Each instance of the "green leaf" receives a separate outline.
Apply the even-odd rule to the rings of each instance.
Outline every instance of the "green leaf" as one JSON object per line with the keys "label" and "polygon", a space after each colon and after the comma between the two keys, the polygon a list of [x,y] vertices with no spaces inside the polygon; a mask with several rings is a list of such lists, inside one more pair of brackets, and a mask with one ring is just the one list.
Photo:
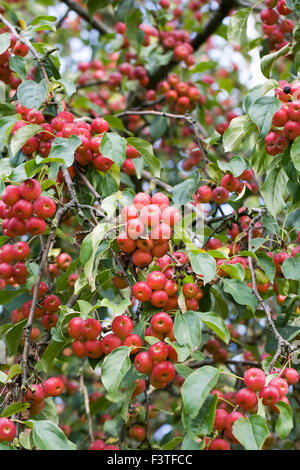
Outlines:
{"label": "green leaf", "polygon": [[265,440],[268,436],[269,432],[266,421],[262,416],[256,415],[252,415],[248,418],[239,418],[233,425],[232,430],[233,434],[236,438],[243,446],[247,450],[260,450]]}
{"label": "green leaf", "polygon": [[22,368],[19,364],[15,364],[10,367],[7,377],[7,380],[9,380],[16,376],[21,374],[22,372]]}
{"label": "green leaf", "polygon": [[223,279],[223,288],[225,292],[231,295],[238,304],[243,305],[249,306],[253,310],[255,310],[258,304],[258,300],[253,293],[250,287],[247,286],[244,282],[237,279]]}
{"label": "green leaf", "polygon": [[2,33],[0,36],[0,54],[2,54],[9,48],[11,40],[10,34],[8,33]]}
{"label": "green leaf", "polygon": [[23,328],[24,328],[27,322],[27,319],[24,319],[10,328],[6,334],[6,342],[7,352],[8,356],[12,356],[17,352],[23,332]]}
{"label": "green leaf", "polygon": [[277,97],[267,96],[262,96],[253,102],[250,107],[248,111],[249,116],[255,123],[258,127],[262,137],[266,137],[266,136],[270,130],[273,116],[281,107],[281,103]]}
{"label": "green leaf", "polygon": [[185,379],[190,375],[193,373],[193,369],[183,364],[175,364],[174,366],[177,373],[178,374]]}
{"label": "green leaf", "polygon": [[126,36],[128,39],[131,45],[137,50],[143,41],[144,36],[139,28],[139,24],[143,23],[143,15],[141,10],[137,8],[136,8],[129,13],[126,19]]}
{"label": "green leaf", "polygon": [[300,253],[298,253],[293,257],[287,258],[283,263],[281,268],[283,274],[286,279],[289,279],[299,281],[300,279]]}
{"label": "green leaf", "polygon": [[62,430],[55,424],[50,421],[46,420],[30,420],[27,422],[33,425],[32,436],[33,441],[35,446],[40,450],[76,450],[76,446],[73,442],[69,441]]}
{"label": "green leaf", "polygon": [[273,260],[266,253],[262,252],[257,252],[257,258],[259,263],[262,267],[264,269],[265,273],[270,281],[271,282],[273,282],[275,277],[276,269]]}
{"label": "green leaf", "polygon": [[44,78],[40,83],[38,83],[32,80],[23,81],[19,86],[17,90],[17,95],[22,105],[28,108],[38,109],[42,105],[46,99],[48,94],[48,87]]}
{"label": "green leaf", "polygon": [[[51,145],[51,149],[49,155],[46,159],[41,159],[42,162],[55,161],[52,159],[58,159],[63,163],[65,168],[69,167],[73,164],[74,160],[74,154],[77,148],[81,145],[81,141],[79,137],[75,135],[72,135],[68,138],[58,137],[54,139]],[[37,163],[41,163],[38,160]]]}
{"label": "green leaf", "polygon": [[17,130],[17,131],[13,136],[11,142],[11,148],[12,156],[15,156],[17,153],[28,140],[35,135],[43,130],[41,126],[34,124],[29,124],[25,126],[24,126]]}
{"label": "green leaf", "polygon": [[291,158],[296,169],[300,172],[300,136],[298,136],[293,142],[291,146],[290,153]]}
{"label": "green leaf", "polygon": [[110,354],[106,356],[103,362],[102,367],[101,379],[103,384],[109,395],[109,397],[113,402],[116,398],[117,392],[120,384],[122,380],[125,376],[131,366],[131,362],[129,358],[130,348],[125,346],[121,346],[113,350]]}
{"label": "green leaf", "polygon": [[6,116],[0,119],[0,145],[7,144],[8,140],[10,136],[10,132],[12,128],[18,119],[16,115],[12,116]]}
{"label": "green leaf", "polygon": [[251,8],[245,8],[238,10],[235,14],[230,17],[230,19],[227,30],[227,36],[228,40],[234,44],[239,45],[244,51],[248,46],[249,42],[247,36],[247,24],[249,16],[251,12]]}
{"label": "green leaf", "polygon": [[90,16],[93,16],[95,12],[99,9],[106,7],[110,2],[110,0],[89,0],[87,1],[88,11]]}
{"label": "green leaf", "polygon": [[183,346],[188,345],[191,351],[195,348],[199,347],[201,339],[201,329],[200,320],[197,312],[192,311],[188,311],[183,314],[181,312],[177,312],[174,323],[174,335],[178,343]]}
{"label": "green leaf", "polygon": [[28,409],[30,407],[30,403],[14,402],[6,407],[1,414],[1,417],[9,417],[15,414],[19,413],[24,410]]}
{"label": "green leaf", "polygon": [[213,395],[209,394],[205,400],[199,412],[195,418],[193,418],[187,413],[183,410],[182,416],[182,420],[184,428],[186,429],[187,433],[190,438],[209,435],[212,431],[215,417],[215,414],[218,398],[215,394]]}
{"label": "green leaf", "polygon": [[6,289],[1,291],[0,292],[0,305],[6,304],[10,302],[17,296],[27,291],[24,289],[6,290]]}
{"label": "green leaf", "polygon": [[210,328],[227,344],[230,342],[230,334],[225,322],[221,317],[214,312],[208,311],[210,312],[197,312],[197,314],[203,323],[204,323]]}
{"label": "green leaf", "polygon": [[57,407],[54,401],[50,398],[47,398],[44,400],[45,404],[44,408],[35,416],[35,420],[47,420],[52,422],[57,425],[59,424],[59,417]]}
{"label": "green leaf", "polygon": [[76,91],[76,87],[74,83],[72,81],[64,79],[61,79],[57,80],[57,83],[61,84],[61,85],[65,91],[67,97],[69,97],[73,95]]}
{"label": "green leaf", "polygon": [[285,439],[293,428],[293,416],[291,407],[286,403],[281,401],[280,400],[277,404],[276,402],[276,407],[279,411],[279,415],[277,420],[276,421],[275,429],[278,435],[278,436],[281,440]]}
{"label": "green leaf", "polygon": [[148,142],[146,140],[134,137],[131,137],[127,139],[128,144],[129,144],[135,148],[142,156],[149,167],[149,168],[151,172],[154,177],[159,177],[160,175],[160,169],[161,167],[159,159],[154,155],[152,145]]}
{"label": "green leaf", "polygon": [[101,140],[100,147],[100,153],[107,158],[113,161],[120,168],[126,157],[126,153],[127,143],[125,138],[121,137],[116,133],[104,133]]}
{"label": "green leaf", "polygon": [[287,194],[287,187],[288,177],[286,173],[282,167],[278,166],[270,172],[261,189],[261,194],[264,199],[265,204],[269,212],[274,218],[285,208],[286,204],[284,199]]}
{"label": "green leaf", "polygon": [[224,172],[228,172],[232,173],[234,177],[238,177],[243,173],[246,168],[246,164],[245,160],[241,157],[237,156],[233,156],[228,162],[218,160],[217,164],[218,164],[219,168]]}
{"label": "green leaf", "polygon": [[22,80],[26,80],[27,75],[26,68],[26,62],[24,58],[19,56],[10,56],[9,63],[10,69],[18,74],[19,76]]}
{"label": "green leaf", "polygon": [[194,273],[202,275],[203,277],[204,284],[208,283],[215,277],[216,271],[216,262],[213,257],[206,253],[199,253],[189,252],[189,256]]}
{"label": "green leaf", "polygon": [[159,448],[162,450],[172,450],[176,448],[183,440],[183,437],[176,437],[172,439],[171,440],[164,444]]}
{"label": "green leaf", "polygon": [[40,371],[42,370],[44,371],[48,371],[52,364],[59,354],[66,346],[67,342],[57,341],[51,340],[51,341],[44,352],[41,358],[41,360],[36,363],[36,369]]}
{"label": "green leaf", "polygon": [[184,411],[186,415],[190,415],[194,419],[198,414],[200,409],[208,395],[217,383],[220,371],[216,368],[209,366],[205,366],[200,368],[191,374],[185,381],[182,386],[182,395],[184,407]]}
{"label": "green leaf", "polygon": [[229,152],[234,151],[239,149],[240,145],[244,139],[248,134],[256,129],[256,126],[249,120],[248,116],[240,116],[235,118],[231,120],[229,126],[224,133],[222,139],[225,152]]}
{"label": "green leaf", "polygon": [[176,185],[172,189],[172,200],[175,205],[179,207],[187,203],[188,202],[192,201],[192,197],[198,188],[200,179],[200,175],[198,171],[192,175],[192,177]]}
{"label": "green leaf", "polygon": [[119,315],[123,314],[131,303],[130,299],[125,299],[121,301],[116,302],[115,300],[111,301],[107,298],[105,298],[100,301],[98,305],[100,306],[109,308],[113,313],[115,315]]}
{"label": "green leaf", "polygon": [[92,291],[96,288],[95,284],[95,280],[97,273],[97,267],[100,260],[101,255],[103,251],[102,250],[98,251],[99,246],[107,234],[108,230],[113,226],[107,223],[101,223],[96,226],[89,235],[86,236],[82,244],[80,252],[80,262],[83,267],[84,265],[84,272]]}
{"label": "green leaf", "polygon": [[290,45],[288,44],[283,47],[277,51],[273,53],[264,56],[261,61],[261,70],[263,74],[266,78],[270,77],[271,70],[273,65],[279,57],[283,56],[289,53],[290,51]]}
{"label": "green leaf", "polygon": [[240,263],[232,264],[233,265],[224,263],[222,266],[222,270],[223,270],[232,278],[243,280],[244,280],[245,275],[245,271],[243,267]]}

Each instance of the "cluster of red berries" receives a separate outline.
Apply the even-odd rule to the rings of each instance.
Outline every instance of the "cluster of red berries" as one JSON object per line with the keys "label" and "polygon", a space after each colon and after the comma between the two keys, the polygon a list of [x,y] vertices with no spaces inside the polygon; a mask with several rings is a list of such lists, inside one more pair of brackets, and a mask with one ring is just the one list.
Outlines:
{"label": "cluster of red berries", "polygon": [[140,267],[148,266],[152,261],[154,257],[162,257],[169,249],[169,241],[172,235],[172,227],[177,224],[181,217],[180,213],[177,208],[170,206],[168,197],[162,193],[156,193],[153,197],[143,192],[136,194],[133,200],[133,204],[122,208],[121,215],[125,223],[125,229],[117,238],[118,245],[121,251],[125,253],[131,254],[131,258],[134,265]]}
{"label": "cluster of red berries", "polygon": [[205,348],[208,353],[212,354],[213,359],[215,363],[219,363],[227,361],[228,357],[228,353],[227,351],[216,338],[210,338],[206,343]]}
{"label": "cluster of red berries", "polygon": [[300,82],[298,81],[292,84],[285,81],[279,82],[280,87],[275,90],[276,94],[282,103],[281,107],[274,115],[272,121],[272,128],[265,138],[267,154],[276,155],[283,152],[290,142],[295,140],[300,134]]}
{"label": "cluster of red berries", "polygon": [[90,445],[88,449],[89,450],[119,450],[119,447],[116,445],[111,444],[107,444],[101,439],[95,439]]}
{"label": "cluster of red berries", "polygon": [[42,384],[33,384],[28,387],[23,397],[23,402],[30,402],[30,414],[35,415],[39,414],[44,407],[45,403],[44,399],[50,397],[56,397],[62,394],[64,390],[64,384],[62,380],[58,377],[51,377]]}
{"label": "cluster of red berries", "polygon": [[70,320],[67,329],[69,334],[74,340],[71,346],[73,351],[77,357],[101,358],[103,354],[107,355],[118,347],[123,346],[133,347],[130,354],[136,354],[142,345],[142,341],[139,335],[131,333],[134,327],[133,321],[127,315],[120,315],[115,317],[112,323],[111,328],[112,333],[108,333],[99,340],[99,336],[102,330],[101,324],[98,320],[91,318],[84,320],[79,317],[75,317]]}
{"label": "cluster of red berries", "polygon": [[258,405],[258,397],[262,399],[262,403],[277,414],[279,411],[275,404],[281,401],[289,404],[289,400],[286,396],[289,385],[295,385],[299,379],[299,374],[294,368],[287,368],[280,374],[272,379],[266,384],[266,375],[261,369],[255,368],[248,368],[244,374],[244,382],[247,388],[243,388],[236,392],[229,392],[224,394],[218,390],[211,392],[217,394],[219,399],[214,422],[214,430],[218,432],[221,437],[206,442],[209,450],[230,450],[230,443],[235,444],[239,443],[232,432],[232,426],[238,419],[245,416],[242,412],[235,410],[230,412],[228,401],[233,407],[238,406],[245,412],[255,412]]}
{"label": "cluster of red berries", "polygon": [[252,191],[252,186],[250,182],[253,178],[253,170],[244,170],[242,174],[235,178],[231,173],[227,173],[221,178],[220,185],[213,187],[206,185],[200,186],[193,197],[194,201],[197,203],[209,203],[212,201],[218,204],[222,204],[226,202],[229,198],[230,193],[234,192],[238,194],[242,192],[245,185]]}
{"label": "cluster of red berries", "polygon": [[[28,47],[23,43],[19,42],[15,36],[12,33],[10,36],[10,44],[9,48],[0,55],[0,80],[9,85],[12,90],[16,90],[21,82],[21,80],[15,76],[13,72],[10,68],[9,63],[10,57],[15,56],[25,57],[29,51]],[[9,28],[0,28],[0,35],[7,32]]]}
{"label": "cluster of red berries", "polygon": [[175,370],[173,362],[177,362],[178,358],[176,351],[171,345],[164,342],[164,337],[168,337],[172,341],[176,341],[173,332],[173,319],[165,312],[159,312],[151,317],[150,326],[145,331],[145,336],[152,336],[160,340],[151,345],[147,351],[140,352],[135,356],[134,363],[136,370],[141,373],[149,375],[151,385],[156,388],[163,388],[175,378]]}
{"label": "cluster of red berries", "polygon": [[294,25],[293,21],[287,18],[281,19],[279,15],[286,17],[292,12],[286,5],[285,0],[265,0],[265,4],[267,8],[262,10],[260,16],[263,23],[262,29],[264,34],[269,40],[269,45],[270,51],[278,50],[288,44]]}
{"label": "cluster of red berries", "polygon": [[197,104],[203,105],[206,101],[205,95],[201,94],[196,85],[191,81],[186,81],[188,82],[181,81],[178,75],[174,73],[168,75],[168,78],[157,85],[157,91],[159,95],[164,95],[166,101],[169,105],[171,111],[179,112],[179,113],[194,109],[195,105]]}
{"label": "cluster of red berries", "polygon": [[16,285],[22,285],[26,283],[28,272],[24,261],[29,258],[30,254],[30,249],[28,244],[24,241],[20,241],[12,245],[10,244],[4,244],[0,249],[0,267],[1,289],[7,284]]}
{"label": "cluster of red berries", "polygon": [[[182,269],[192,274],[187,255],[183,252],[173,252],[172,257],[166,254],[162,257],[157,259],[155,263],[161,269],[150,272],[147,277],[146,281],[140,281],[134,284],[132,291],[135,298],[141,302],[150,302],[155,308],[163,308],[168,311],[178,309],[178,300],[179,286],[177,280],[180,276]],[[198,310],[199,306],[199,301],[206,295],[201,287],[203,283],[200,279],[193,282],[188,282],[182,285],[182,292],[184,297],[187,310]]]}
{"label": "cluster of red berries", "polygon": [[[38,305],[36,305],[34,313],[34,319],[42,318],[41,319],[42,324],[45,329],[50,330],[51,328],[56,326],[58,320],[58,316],[57,312],[61,303],[60,299],[56,295],[52,294],[46,294],[48,290],[48,286],[45,282],[41,282],[39,286],[38,293]],[[30,312],[32,304],[31,300],[24,302],[21,308],[15,309],[11,312],[11,320],[16,323],[24,319],[29,317]],[[34,287],[32,287],[31,293],[33,296]]]}
{"label": "cluster of red berries", "polygon": [[67,253],[63,252],[58,255],[55,260],[55,263],[49,263],[49,265],[48,265],[51,278],[55,278],[58,276],[60,271],[66,271],[69,267],[72,261],[72,257]]}
{"label": "cluster of red berries", "polygon": [[2,224],[3,234],[11,238],[24,235],[28,233],[32,235],[39,235],[45,232],[47,225],[44,219],[53,217],[56,211],[56,203],[50,196],[41,196],[42,188],[39,182],[33,179],[27,179],[18,186],[14,185],[10,185],[6,186],[5,190],[1,197],[0,206],[0,218],[3,219]]}
{"label": "cluster of red berries", "polygon": [[[21,115],[22,119],[15,124],[12,130],[13,135],[21,128],[31,123],[40,125],[44,130],[32,137],[23,145],[22,150],[24,154],[30,156],[36,151],[40,156],[45,158],[49,156],[54,139],[58,137],[68,138],[72,135],[76,135],[80,138],[81,142],[74,155],[75,161],[82,166],[92,165],[96,170],[105,172],[109,170],[113,164],[112,160],[100,154],[99,149],[103,133],[109,131],[109,124],[103,119],[99,117],[95,118],[91,124],[83,121],[74,121],[74,117],[71,112],[65,111],[58,113],[56,117],[52,119],[50,123],[46,122],[42,112],[26,108],[18,104],[16,108],[17,112]],[[132,159],[140,157],[140,154],[132,146],[128,145],[126,152],[126,158],[120,169],[132,176],[136,171]],[[75,169],[72,166],[68,168],[71,179],[75,177]],[[57,181],[60,183],[64,181],[61,171],[58,174]]]}

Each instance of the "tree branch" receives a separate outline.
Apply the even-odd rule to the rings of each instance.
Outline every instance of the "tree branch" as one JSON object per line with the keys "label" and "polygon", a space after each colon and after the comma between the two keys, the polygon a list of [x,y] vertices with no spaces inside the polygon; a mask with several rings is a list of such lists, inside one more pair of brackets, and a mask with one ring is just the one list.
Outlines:
{"label": "tree branch", "polygon": [[69,8],[69,9],[74,11],[88,23],[101,34],[107,34],[115,32],[113,31],[100,21],[94,18],[91,18],[87,10],[86,10],[77,3],[75,1],[69,0],[63,0],[63,4],[64,2]]}
{"label": "tree branch", "polygon": [[[278,344],[276,352],[273,358],[268,367],[268,370],[271,370],[274,365],[279,357],[283,348],[285,348],[289,351],[292,351],[294,349],[292,345],[280,335],[273,321],[270,308],[263,300],[257,288],[254,266],[252,257],[248,255],[248,263],[251,274],[252,282],[252,290],[259,302],[265,312],[269,326]],[[256,222],[261,219],[266,212],[267,212],[265,208],[257,209],[258,215],[253,218],[249,226],[248,239],[248,251],[251,251],[251,243],[253,236],[253,232]]]}

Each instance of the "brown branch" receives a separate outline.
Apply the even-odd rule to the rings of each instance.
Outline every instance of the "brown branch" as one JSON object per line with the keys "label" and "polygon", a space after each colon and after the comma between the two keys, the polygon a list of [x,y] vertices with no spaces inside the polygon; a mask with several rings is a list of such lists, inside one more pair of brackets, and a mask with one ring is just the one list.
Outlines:
{"label": "brown branch", "polygon": [[[276,352],[273,358],[268,367],[268,370],[271,370],[274,365],[279,357],[283,348],[287,349],[285,350],[291,351],[294,349],[292,345],[280,335],[276,327],[272,318],[270,307],[264,302],[257,288],[254,265],[253,264],[253,260],[251,256],[248,256],[248,263],[251,274],[252,284],[252,290],[259,302],[265,312],[268,323],[271,330],[278,344]],[[256,222],[260,220],[266,212],[267,212],[265,208],[257,209],[258,215],[253,218],[249,226],[248,239],[248,251],[251,251],[251,243],[253,236],[253,232]]]}
{"label": "brown branch", "polygon": [[132,290],[133,285],[124,268],[117,255],[114,250],[110,247],[109,249],[115,261],[120,269],[121,272],[125,279],[126,279],[128,286],[130,286]]}
{"label": "brown branch", "polygon": [[34,318],[35,309],[37,305],[38,299],[38,295],[39,287],[45,267],[51,246],[55,238],[55,233],[61,219],[64,214],[74,203],[70,202],[59,208],[53,221],[51,230],[42,254],[42,257],[34,287],[32,303],[31,306],[30,311],[26,325],[24,329],[24,346],[22,358],[22,386],[25,387],[27,379],[28,358],[29,354],[31,332]]}
{"label": "brown branch", "polygon": [[82,365],[80,372],[80,391],[83,393],[85,410],[88,421],[88,424],[89,436],[92,443],[94,440],[94,436],[92,422],[91,414],[90,413],[89,398],[87,389],[84,383],[83,369]]}
{"label": "brown branch", "polygon": [[95,29],[101,34],[109,34],[115,32],[109,28],[99,20],[94,18],[91,18],[87,10],[86,10],[77,3],[75,1],[69,0],[63,0],[63,4],[64,2],[69,8],[69,9],[74,11]]}
{"label": "brown branch", "polygon": [[79,167],[75,164],[74,166],[78,175],[84,184],[91,192],[100,204],[102,203],[102,198],[94,188],[90,182],[86,177],[81,171]]}

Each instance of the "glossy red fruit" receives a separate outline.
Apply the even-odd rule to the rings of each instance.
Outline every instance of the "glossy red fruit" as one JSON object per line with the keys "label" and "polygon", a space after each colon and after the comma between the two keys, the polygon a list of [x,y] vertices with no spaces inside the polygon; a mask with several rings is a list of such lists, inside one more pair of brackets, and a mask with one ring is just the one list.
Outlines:
{"label": "glossy red fruit", "polygon": [[64,389],[64,384],[60,378],[56,377],[53,377],[46,380],[43,385],[45,396],[46,397],[55,397],[61,395]]}
{"label": "glossy red fruit", "polygon": [[122,340],[116,335],[112,333],[108,333],[110,334],[105,335],[102,340],[102,348],[103,352],[107,355],[108,354],[113,350],[122,345]]}
{"label": "glossy red fruit", "polygon": [[167,360],[168,354],[168,345],[161,341],[159,341],[149,347],[149,354],[153,363],[154,363]]}
{"label": "glossy red fruit", "polygon": [[81,328],[83,321],[81,317],[73,317],[69,322],[67,328],[68,333],[70,337],[77,339],[81,336]]}
{"label": "glossy red fruit", "polygon": [[134,327],[134,325],[132,319],[125,315],[119,315],[113,319],[111,326],[111,330],[118,336],[122,339],[128,336],[132,331]]}
{"label": "glossy red fruit", "polygon": [[167,383],[173,380],[175,376],[175,369],[173,364],[169,361],[163,361],[156,363],[153,367],[151,376],[156,380],[163,383]]}
{"label": "glossy red fruit", "polygon": [[100,340],[89,340],[84,343],[84,344],[86,355],[91,358],[99,358],[103,355],[102,344]]}
{"label": "glossy red fruit", "polygon": [[255,392],[247,388],[243,388],[238,391],[235,398],[236,402],[242,409],[247,411],[252,409],[256,406],[258,402],[257,397]]}
{"label": "glossy red fruit", "polygon": [[295,385],[299,380],[299,374],[295,369],[291,368],[286,368],[283,375],[284,377],[287,381],[289,385]]}
{"label": "glossy red fruit", "polygon": [[34,211],[37,216],[38,217],[43,219],[52,217],[55,214],[56,210],[56,205],[53,199],[47,196],[39,196],[34,202],[33,207]]}
{"label": "glossy red fruit", "polygon": [[156,332],[160,334],[163,333],[167,333],[173,326],[173,322],[171,317],[165,312],[159,312],[155,314],[154,314],[152,318],[151,319],[151,328]]}
{"label": "glossy red fruit", "polygon": [[21,183],[19,188],[21,196],[28,201],[35,200],[39,197],[42,191],[41,185],[40,184],[37,180],[31,179],[27,179]]}
{"label": "glossy red fruit", "polygon": [[150,374],[152,370],[153,366],[153,362],[150,355],[148,351],[141,351],[135,356],[134,363],[135,367],[137,371],[143,374]]}
{"label": "glossy red fruit", "polygon": [[123,344],[124,346],[133,347],[135,346],[135,348],[131,349],[130,354],[130,355],[135,354],[140,351],[140,349],[142,345],[142,341],[139,335],[135,334],[130,334],[123,340]]}
{"label": "glossy red fruit", "polygon": [[81,324],[80,328],[81,336],[84,338],[88,340],[95,340],[99,335],[101,331],[101,323],[97,320],[93,318],[89,318],[85,320]]}
{"label": "glossy red fruit", "polygon": [[2,417],[0,419],[0,442],[9,441],[13,440],[16,434],[16,427],[13,421],[8,418]]}
{"label": "glossy red fruit", "polygon": [[268,386],[263,387],[260,391],[259,396],[262,400],[262,403],[266,406],[274,405],[279,401],[280,397],[279,393],[277,389],[277,388],[268,385]]}
{"label": "glossy red fruit", "polygon": [[266,376],[264,372],[260,369],[256,368],[250,368],[245,372],[244,376],[244,380],[245,384],[250,390],[257,391],[261,390],[265,385],[266,380]]}

